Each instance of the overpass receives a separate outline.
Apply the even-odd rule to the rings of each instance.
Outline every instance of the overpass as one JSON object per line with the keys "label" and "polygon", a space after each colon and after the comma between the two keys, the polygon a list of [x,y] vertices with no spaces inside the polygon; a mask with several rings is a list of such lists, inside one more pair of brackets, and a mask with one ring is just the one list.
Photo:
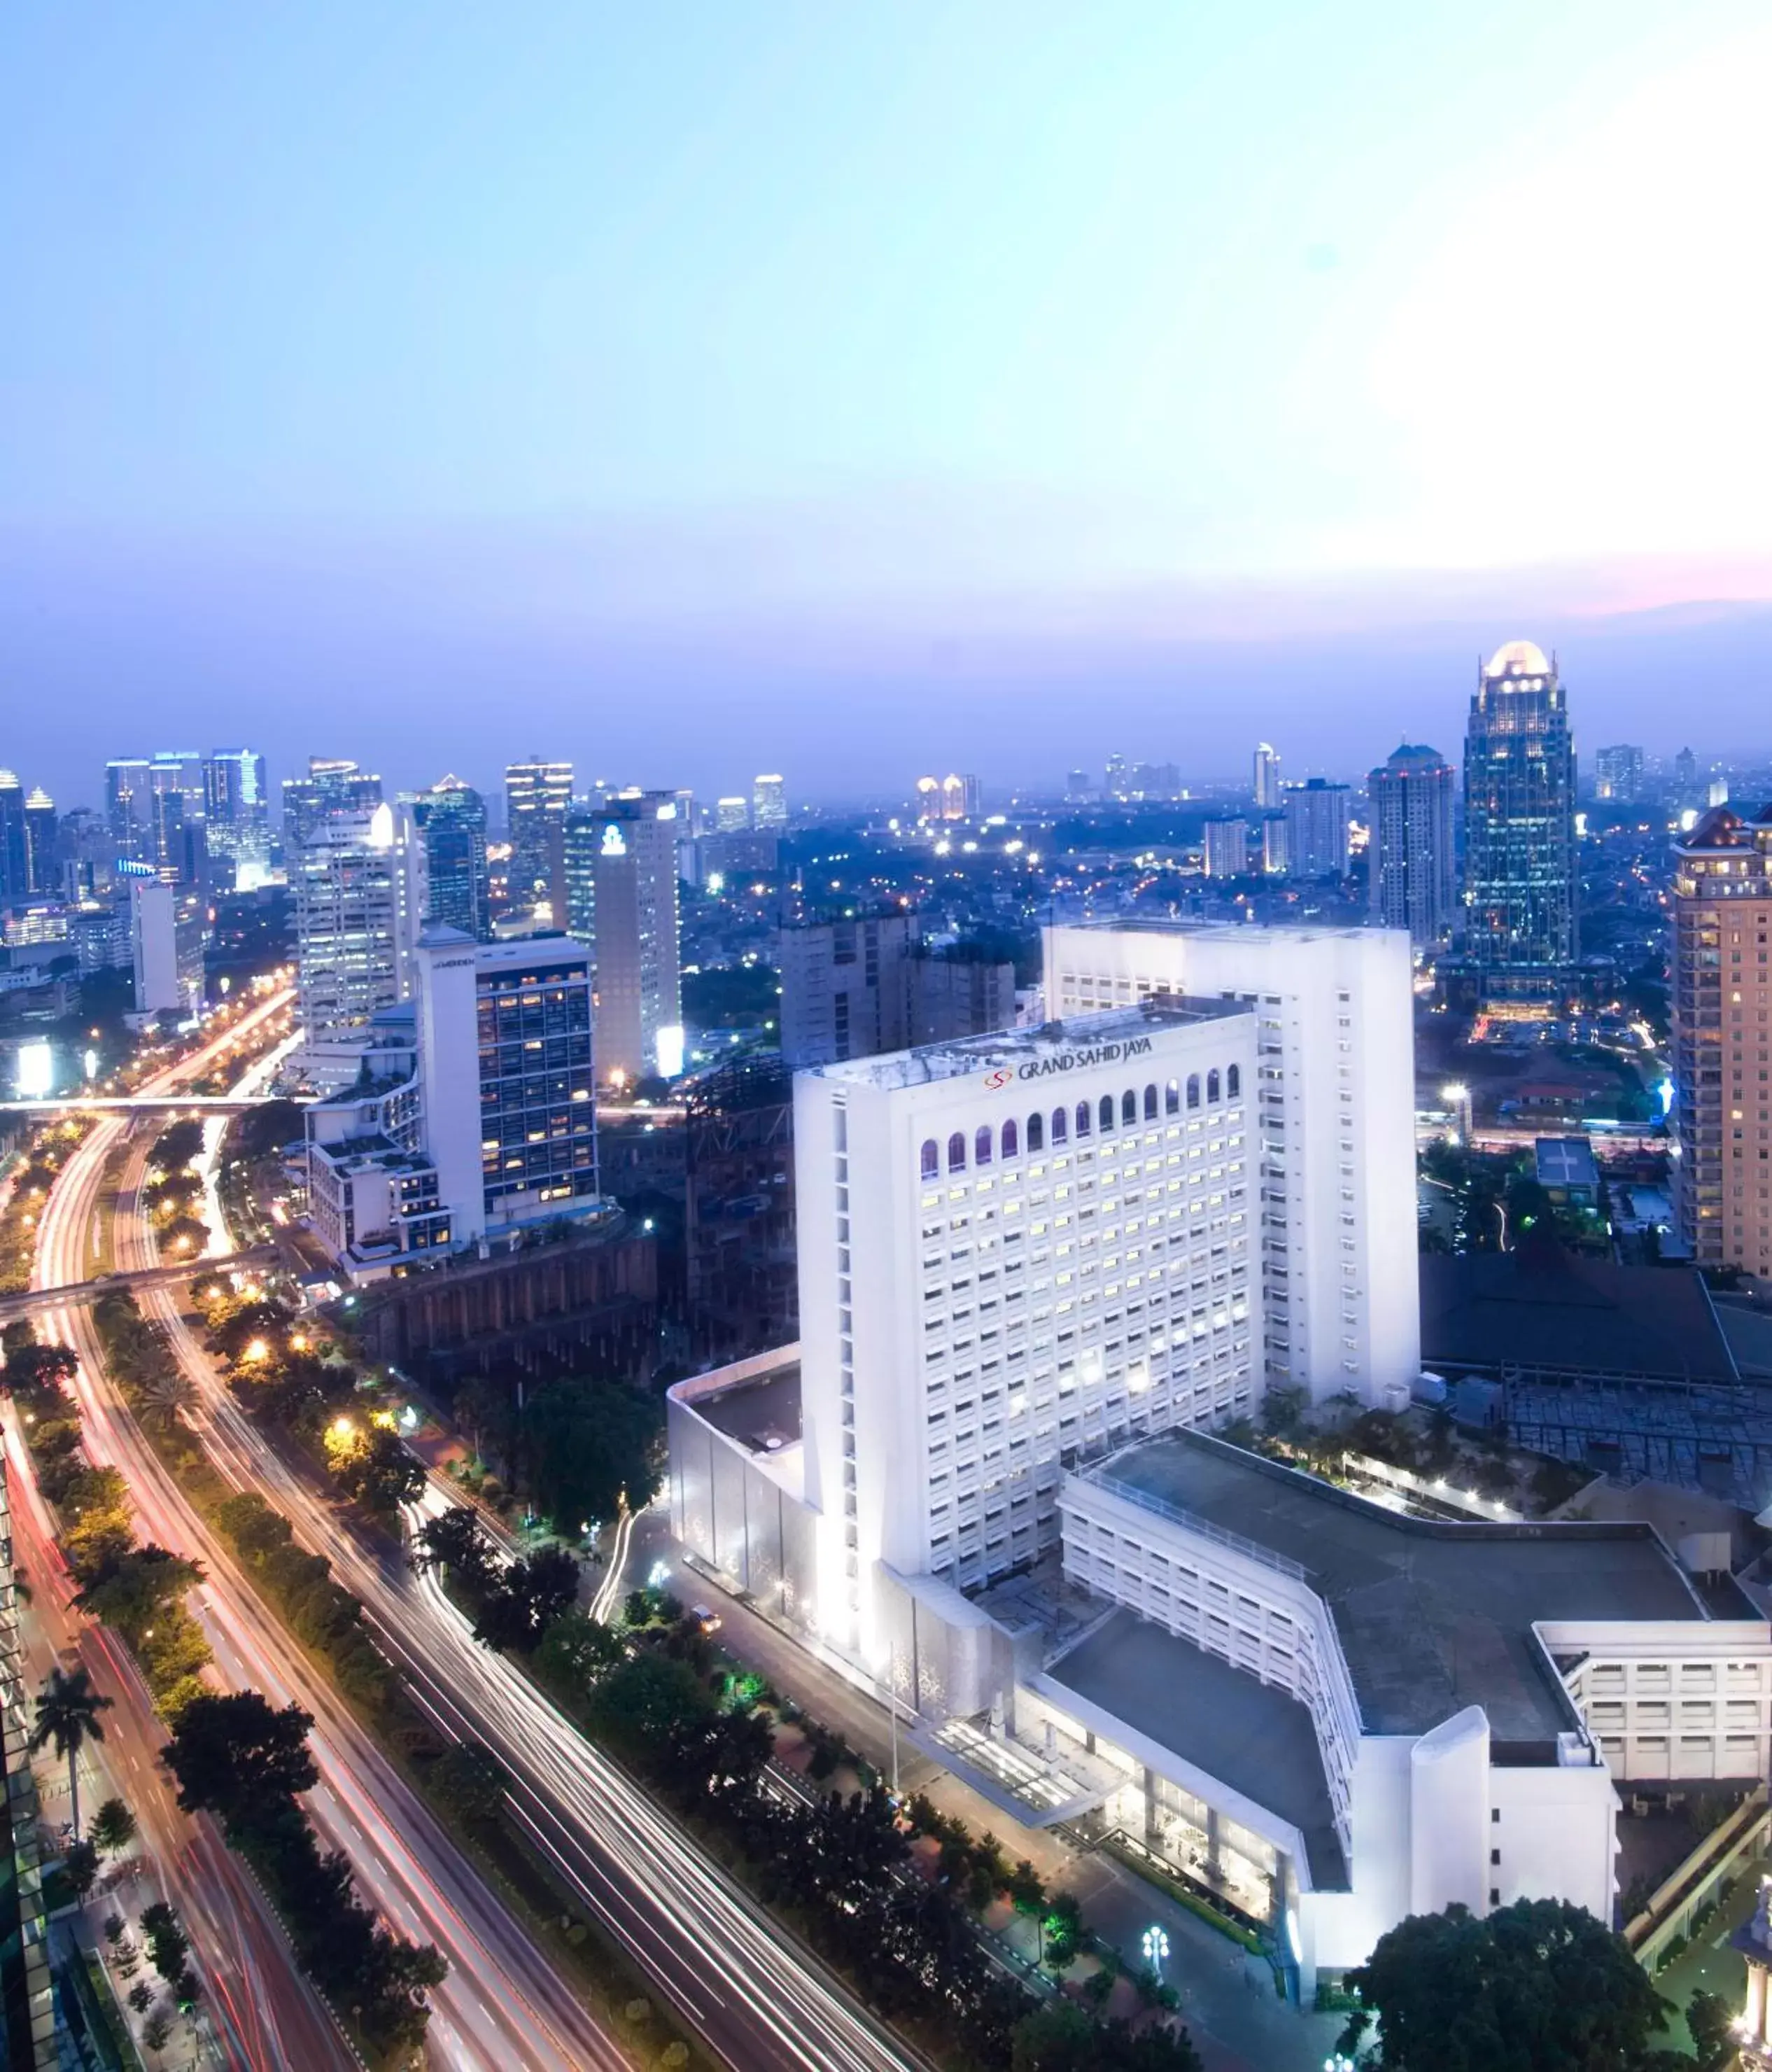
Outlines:
{"label": "overpass", "polygon": [[39,1311],[94,1301],[109,1292],[166,1287],[208,1273],[269,1268],[282,1263],[282,1255],[275,1244],[265,1244],[224,1256],[199,1258],[191,1262],[108,1273],[86,1281],[55,1287],[0,1294],[0,1325]]}
{"label": "overpass", "polygon": [[160,1094],[115,1096],[69,1096],[59,1098],[0,1100],[0,1112],[47,1116],[67,1113],[82,1112],[121,1114],[244,1113],[268,1104],[273,1096]]}

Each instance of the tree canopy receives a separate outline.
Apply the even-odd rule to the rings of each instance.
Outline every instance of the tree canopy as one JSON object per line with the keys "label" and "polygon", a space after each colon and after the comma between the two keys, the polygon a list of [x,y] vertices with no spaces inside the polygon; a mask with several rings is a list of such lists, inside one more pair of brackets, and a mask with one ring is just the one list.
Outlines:
{"label": "tree canopy", "polygon": [[279,1803],[312,1787],[319,1774],[306,1742],[313,1718],[294,1704],[277,1710],[258,1692],[250,1691],[223,1695],[206,1692],[186,1704],[162,1757],[178,1784],[178,1804],[187,1811],[214,1810],[232,1832],[251,1827]]}
{"label": "tree canopy", "polygon": [[557,1380],[536,1391],[523,1412],[521,1437],[529,1488],[557,1531],[572,1537],[586,1523],[607,1522],[617,1516],[623,1495],[631,1510],[647,1503],[658,1486],[659,1416],[656,1403],[623,1387],[581,1377]]}

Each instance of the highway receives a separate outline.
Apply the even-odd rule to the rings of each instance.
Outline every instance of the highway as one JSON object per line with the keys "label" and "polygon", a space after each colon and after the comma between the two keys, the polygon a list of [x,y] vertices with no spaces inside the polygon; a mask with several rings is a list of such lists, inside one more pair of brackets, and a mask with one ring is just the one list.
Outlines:
{"label": "highway", "polygon": [[[259,1688],[276,1704],[295,1700],[316,1717],[311,1744],[322,1780],[306,1801],[325,1846],[344,1850],[363,1896],[399,1933],[437,1944],[451,1964],[449,1976],[434,1992],[427,2056],[433,2065],[474,2072],[568,2072],[568,2067],[615,2072],[629,2062],[501,1906],[353,1716],[311,1671],[152,1453],[104,1379],[97,1338],[84,1309],[70,1307],[51,1318],[52,1334],[74,1346],[82,1359],[78,1388],[88,1453],[121,1468],[129,1480],[143,1536],[203,1562],[209,1577],[191,1600],[227,1684]],[[68,1161],[51,1196],[40,1229],[36,1277],[46,1284],[79,1278],[109,1154],[128,1131],[123,1120],[104,1120]],[[145,1138],[128,1163],[129,1198],[121,1203],[117,1231],[120,1265],[150,1264],[151,1240],[133,1206],[149,1145]],[[244,2063],[290,2066],[333,2062],[281,2037]],[[197,1953],[206,1968],[226,1966],[227,1953],[206,1941]],[[177,1317],[170,1294],[150,1298],[150,1313]],[[176,1068],[179,1075],[204,1070],[207,1050]]]}

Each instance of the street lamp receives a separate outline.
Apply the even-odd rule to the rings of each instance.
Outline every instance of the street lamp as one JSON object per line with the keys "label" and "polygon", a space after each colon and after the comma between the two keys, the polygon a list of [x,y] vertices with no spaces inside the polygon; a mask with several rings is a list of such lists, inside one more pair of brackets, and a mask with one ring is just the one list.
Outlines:
{"label": "street lamp", "polygon": [[1163,1964],[1171,1953],[1170,1942],[1166,1932],[1160,1926],[1154,1924],[1144,1930],[1141,1947],[1146,1963],[1161,1980]]}

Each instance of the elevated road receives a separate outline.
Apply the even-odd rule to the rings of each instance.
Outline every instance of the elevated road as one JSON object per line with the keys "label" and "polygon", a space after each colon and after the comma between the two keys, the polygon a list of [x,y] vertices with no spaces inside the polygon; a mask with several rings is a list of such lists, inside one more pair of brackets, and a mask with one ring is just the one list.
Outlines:
{"label": "elevated road", "polygon": [[93,1302],[109,1293],[125,1289],[137,1291],[170,1287],[207,1272],[269,1268],[285,1262],[277,1246],[268,1244],[219,1257],[207,1256],[189,1262],[118,1271],[82,1281],[0,1294],[0,1326],[20,1317]]}

